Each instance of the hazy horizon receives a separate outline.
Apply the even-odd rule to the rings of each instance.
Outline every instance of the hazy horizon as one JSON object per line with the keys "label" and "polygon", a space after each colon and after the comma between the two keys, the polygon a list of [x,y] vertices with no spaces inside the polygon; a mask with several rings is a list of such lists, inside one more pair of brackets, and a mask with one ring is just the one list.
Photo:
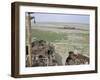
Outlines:
{"label": "hazy horizon", "polygon": [[[35,18],[36,23],[76,23],[85,24],[89,24],[90,20],[90,16],[88,15],[74,14],[61,14],[57,13],[59,14],[49,13],[44,13],[40,12],[42,13],[35,13],[31,14],[32,17],[36,17]],[[34,19],[33,18],[32,23],[34,23]],[[27,13],[28,13],[28,12],[27,11]]]}

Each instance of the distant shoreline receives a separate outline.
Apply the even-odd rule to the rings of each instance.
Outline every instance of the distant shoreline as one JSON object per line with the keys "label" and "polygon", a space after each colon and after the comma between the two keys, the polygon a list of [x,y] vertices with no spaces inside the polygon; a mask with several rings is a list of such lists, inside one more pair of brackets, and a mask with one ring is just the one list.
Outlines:
{"label": "distant shoreline", "polygon": [[[38,22],[35,24],[81,24],[85,25],[89,25],[91,24],[83,23],[78,23],[66,22]],[[33,21],[32,24],[34,24]]]}

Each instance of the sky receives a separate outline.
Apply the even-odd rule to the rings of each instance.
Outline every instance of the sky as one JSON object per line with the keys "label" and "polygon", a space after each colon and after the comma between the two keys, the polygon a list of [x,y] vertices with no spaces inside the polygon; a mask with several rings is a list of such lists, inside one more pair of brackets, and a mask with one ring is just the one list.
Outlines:
{"label": "sky", "polygon": [[[66,23],[64,22],[69,23],[78,23],[89,24],[90,18],[90,16],[89,15],[85,15],[73,14],[58,14],[44,13],[35,13],[30,16],[33,16],[35,17],[35,21],[38,23],[39,22],[47,23],[50,22],[63,22]],[[33,22],[34,20],[34,19],[32,20]]]}

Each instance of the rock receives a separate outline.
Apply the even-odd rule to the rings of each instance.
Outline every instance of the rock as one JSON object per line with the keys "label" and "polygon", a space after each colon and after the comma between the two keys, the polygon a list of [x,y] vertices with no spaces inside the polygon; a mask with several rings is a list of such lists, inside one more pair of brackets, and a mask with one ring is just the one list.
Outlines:
{"label": "rock", "polygon": [[[53,66],[58,64],[55,58],[55,50],[54,46],[49,43],[45,42],[47,41],[41,40],[37,40],[33,42],[32,43],[32,64],[33,68],[35,66]],[[28,62],[27,60],[26,62]]]}
{"label": "rock", "polygon": [[89,65],[89,58],[88,57],[81,54],[75,54],[73,53],[75,52],[71,51],[70,50],[69,55],[66,60],[65,65],[74,65],[87,64],[88,63]]}

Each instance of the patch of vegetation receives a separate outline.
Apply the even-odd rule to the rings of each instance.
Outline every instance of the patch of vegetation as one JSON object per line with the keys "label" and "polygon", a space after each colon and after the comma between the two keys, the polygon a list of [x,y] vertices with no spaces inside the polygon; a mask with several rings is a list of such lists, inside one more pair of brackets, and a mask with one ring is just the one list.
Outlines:
{"label": "patch of vegetation", "polygon": [[34,29],[32,31],[32,37],[34,37],[38,40],[44,40],[50,42],[56,42],[63,39],[67,40],[67,37],[64,37],[68,35],[64,33],[58,33],[49,31],[45,31]]}

